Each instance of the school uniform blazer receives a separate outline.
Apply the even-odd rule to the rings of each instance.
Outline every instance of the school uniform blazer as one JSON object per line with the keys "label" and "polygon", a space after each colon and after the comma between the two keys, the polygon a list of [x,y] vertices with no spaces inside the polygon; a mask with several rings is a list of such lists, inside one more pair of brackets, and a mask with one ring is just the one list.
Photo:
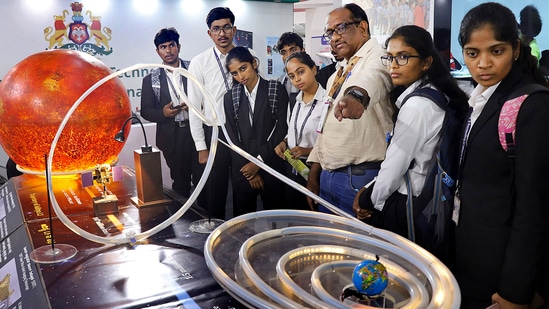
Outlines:
{"label": "school uniform blazer", "polygon": [[522,106],[518,115],[516,130],[516,158],[512,162],[498,140],[498,120],[501,108],[514,90],[529,82],[529,78],[514,68],[511,72],[500,84],[490,98],[485,107],[471,129],[464,153],[460,183],[461,208],[458,225],[456,229],[456,276],[460,285],[465,305],[468,300],[477,300],[479,305],[484,301],[483,306],[491,304],[491,295],[496,292],[506,299],[516,303],[529,303],[535,290],[539,290],[540,283],[548,281],[547,263],[549,242],[549,201],[547,193],[549,189],[549,93],[537,93],[529,96]]}
{"label": "school uniform blazer", "polygon": [[[226,118],[226,127],[229,137],[235,145],[241,148],[255,157],[260,156],[265,163],[276,170],[282,173],[284,161],[277,156],[274,151],[275,146],[283,140],[287,132],[287,124],[286,119],[288,102],[289,98],[286,89],[279,83],[277,83],[277,92],[278,104],[276,116],[273,119],[268,96],[268,81],[260,77],[255,103],[253,117],[253,126],[250,128],[249,116],[248,99],[243,88],[244,86],[239,84],[234,87],[241,87],[241,94],[239,106],[239,110],[238,125],[235,119],[235,113],[232,98],[232,91],[228,91],[224,97],[224,106]],[[250,161],[232,151],[232,168],[233,180],[238,188],[251,188],[248,181],[239,170]],[[268,172],[260,170],[261,175],[266,183],[272,178]]]}
{"label": "school uniform blazer", "polygon": [[[160,73],[160,101],[158,104],[151,83],[151,74],[149,74],[143,78],[142,84],[141,101],[141,115],[144,119],[157,124],[156,133],[156,145],[162,151],[165,156],[171,156],[175,148],[175,143],[174,132],[176,124],[173,117],[168,118],[163,115],[163,107],[167,104],[172,101],[165,71],[161,68]],[[187,79],[183,76],[183,82],[185,93],[187,90]]]}

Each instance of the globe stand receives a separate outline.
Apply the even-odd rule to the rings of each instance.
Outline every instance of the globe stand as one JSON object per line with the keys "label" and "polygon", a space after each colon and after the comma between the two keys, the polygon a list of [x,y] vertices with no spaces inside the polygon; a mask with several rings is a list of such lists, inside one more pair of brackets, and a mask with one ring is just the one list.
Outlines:
{"label": "globe stand", "polygon": [[[48,198],[48,204],[49,218],[51,237],[52,244],[43,246],[35,249],[30,253],[30,259],[36,263],[48,264],[61,262],[76,256],[77,250],[74,246],[66,244],[55,244],[52,216],[51,202],[50,195],[48,190],[46,190]],[[46,188],[49,188],[49,183],[48,170],[46,167]],[[45,157],[47,168],[47,153]]]}
{"label": "globe stand", "polygon": [[[340,301],[344,302],[349,301],[352,303],[357,303],[359,304],[377,308],[387,308],[387,300],[386,295],[384,291],[380,294],[373,296],[362,293],[357,290],[354,283],[350,283],[344,287],[342,293],[340,297]],[[394,307],[391,304],[390,308]]]}
{"label": "globe stand", "polygon": [[350,283],[344,287],[342,293],[340,297],[340,301],[344,301],[349,298],[350,298],[354,301],[361,303],[364,301],[366,301],[370,299],[366,295],[361,293],[355,288],[354,283]]}

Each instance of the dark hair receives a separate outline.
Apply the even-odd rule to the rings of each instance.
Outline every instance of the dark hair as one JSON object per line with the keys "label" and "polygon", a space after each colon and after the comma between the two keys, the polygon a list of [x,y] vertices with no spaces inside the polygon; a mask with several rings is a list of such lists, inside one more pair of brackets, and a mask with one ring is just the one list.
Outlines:
{"label": "dark hair", "polygon": [[308,54],[305,52],[298,52],[291,54],[286,60],[285,67],[291,59],[295,59],[311,68],[312,70],[315,66],[316,68],[316,64],[309,54]]}
{"label": "dark hair", "polygon": [[154,39],[154,43],[157,48],[160,44],[161,44],[172,41],[175,41],[179,46],[179,40],[180,36],[175,28],[171,27],[169,28],[164,28],[157,32]]}
{"label": "dark hair", "polygon": [[522,34],[530,41],[540,33],[542,28],[542,21],[539,12],[536,7],[532,5],[525,6],[520,12],[520,21],[519,28]]}
{"label": "dark hair", "polygon": [[469,42],[471,36],[474,31],[485,26],[490,26],[494,34],[496,40],[509,43],[515,49],[520,48],[519,58],[515,61],[513,65],[518,65],[521,71],[534,79],[539,83],[547,86],[547,80],[539,68],[537,60],[531,53],[531,48],[527,45],[519,42],[519,33],[515,17],[512,11],[506,7],[498,3],[492,2],[488,2],[479,5],[471,9],[464,17],[461,23],[458,39],[459,43],[462,47]]}
{"label": "dark hair", "polygon": [[462,48],[470,39],[472,32],[486,25],[491,26],[496,40],[510,43],[514,48],[519,38],[518,30],[514,14],[506,7],[500,4],[493,2],[487,2],[479,5],[471,9],[464,17],[461,23],[458,40]]}
{"label": "dark hair", "polygon": [[303,49],[304,45],[303,40],[299,35],[293,32],[286,32],[281,35],[276,44],[274,47],[276,51],[282,50],[285,46],[289,46],[294,45],[300,48],[301,49]]}
{"label": "dark hair", "polygon": [[234,25],[235,19],[235,17],[231,10],[227,7],[218,7],[211,9],[206,18],[206,21],[208,28],[211,28],[211,25],[214,21],[222,19],[230,19],[231,24]]}
{"label": "dark hair", "polygon": [[[241,62],[247,62],[253,65],[254,59],[257,63],[257,68],[255,69],[256,73],[258,73],[259,61],[255,56],[253,56],[247,47],[240,46],[236,46],[229,51],[226,57],[226,62],[225,64],[228,71],[230,71],[228,67],[230,62],[234,59]],[[238,83],[233,77],[233,85],[238,85]]]}
{"label": "dark hair", "polygon": [[[352,16],[353,20],[358,21],[364,21],[369,24],[368,18],[366,12],[358,5],[354,3],[349,3],[344,6],[344,8],[350,11]],[[368,35],[370,35],[370,28],[368,25]]]}
{"label": "dark hair", "polygon": [[[429,68],[424,74],[427,78],[429,82],[442,92],[449,97],[449,108],[454,111],[457,117],[461,120],[465,119],[468,109],[468,104],[466,95],[457,84],[456,80],[450,75],[449,67],[442,59],[440,53],[436,50],[431,36],[429,32],[423,28],[413,25],[406,25],[396,29],[390,37],[385,41],[386,47],[390,41],[397,38],[403,40],[405,44],[415,49],[422,60],[432,57],[432,62]],[[390,97],[396,98],[404,91],[405,87],[395,87]]]}

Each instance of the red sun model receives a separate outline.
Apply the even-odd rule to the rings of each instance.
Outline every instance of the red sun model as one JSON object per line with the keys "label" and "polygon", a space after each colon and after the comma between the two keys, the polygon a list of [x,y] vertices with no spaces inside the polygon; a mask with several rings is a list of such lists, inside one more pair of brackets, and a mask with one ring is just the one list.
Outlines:
{"label": "red sun model", "polygon": [[[22,169],[32,171],[45,171],[44,155],[49,153],[51,144],[64,117],[79,97],[97,82],[112,72],[110,68],[94,57],[83,52],[61,49],[56,49],[33,54],[17,64],[11,69],[0,83],[0,142],[6,152]],[[117,77],[108,81],[90,94],[77,108],[68,122],[59,139],[53,158],[52,172],[69,172],[93,169],[96,165],[115,161],[124,144],[115,141],[114,137],[131,113],[130,103],[125,87]]]}

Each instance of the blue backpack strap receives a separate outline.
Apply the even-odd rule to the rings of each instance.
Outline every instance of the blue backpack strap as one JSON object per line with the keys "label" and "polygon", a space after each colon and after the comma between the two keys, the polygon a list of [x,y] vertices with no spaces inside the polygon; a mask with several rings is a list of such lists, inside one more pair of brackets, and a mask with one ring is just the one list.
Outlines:
{"label": "blue backpack strap", "polygon": [[415,227],[414,220],[413,203],[413,199],[409,171],[406,171],[405,176],[406,183],[407,189],[408,195],[407,193],[406,208],[406,217],[407,225],[408,239],[413,242],[415,242]]}
{"label": "blue backpack strap", "polygon": [[[440,151],[448,118],[448,101],[444,95],[438,90],[428,87],[423,87],[415,90],[406,96],[403,101],[403,105],[411,96],[423,96],[436,104],[446,113],[444,119],[443,124],[441,129],[442,133],[439,143],[437,147],[438,149],[433,156],[429,164],[428,175],[422,191],[419,196],[415,198],[417,203],[423,212],[426,206],[431,203],[429,211],[430,215],[438,214],[439,208],[440,198],[447,199],[442,193],[441,183],[445,183],[448,187],[452,186],[454,181],[444,170],[440,162]],[[415,242],[415,238],[414,209],[414,199],[412,195],[411,182],[408,170],[405,175],[407,190],[406,212],[407,218],[407,223],[408,239]],[[432,186],[432,192],[429,190],[424,190],[428,186]],[[429,177],[435,177],[430,180]]]}
{"label": "blue backpack strap", "polygon": [[410,97],[415,96],[420,96],[428,98],[435,103],[442,109],[445,111],[449,110],[448,109],[448,102],[445,96],[439,91],[435,89],[428,87],[423,87],[425,88],[420,88],[415,90],[404,98],[403,103],[404,104]]}
{"label": "blue backpack strap", "polygon": [[[443,95],[440,91],[430,88],[423,88],[419,90],[421,90],[421,94],[437,104],[437,105],[446,112],[449,110],[448,105],[448,100]],[[437,154],[437,161],[438,171],[441,177],[442,177],[441,181],[449,187],[451,187],[455,184],[455,180],[444,170],[440,162],[440,150]],[[447,126],[447,122],[448,118],[446,114],[443,124],[442,129],[442,133],[444,137],[444,132]],[[434,192],[437,194],[439,192]],[[442,136],[441,141],[442,143]]]}

